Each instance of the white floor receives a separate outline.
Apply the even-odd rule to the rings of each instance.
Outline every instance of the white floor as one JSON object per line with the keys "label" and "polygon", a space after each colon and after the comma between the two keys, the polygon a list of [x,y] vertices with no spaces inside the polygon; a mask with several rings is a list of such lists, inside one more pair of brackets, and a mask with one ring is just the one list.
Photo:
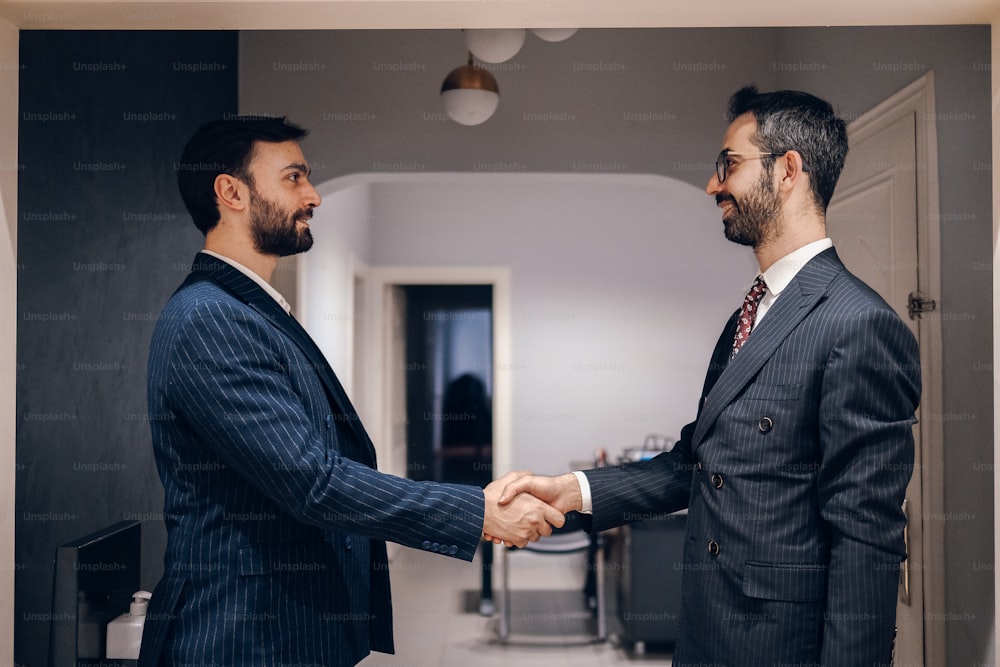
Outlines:
{"label": "white floor", "polygon": [[[588,642],[584,631],[590,628],[591,618],[584,605],[582,591],[584,564],[582,558],[564,555],[552,556],[519,552],[511,555],[511,634],[508,642],[500,642],[496,629],[499,616],[485,617],[471,610],[470,598],[477,604],[480,575],[479,556],[473,564],[412,549],[399,549],[393,557],[391,565],[396,655],[374,653],[361,663],[362,667],[560,667],[607,667],[617,665],[671,665],[669,653],[648,651],[641,655],[620,646],[615,637],[613,618],[609,624],[612,634],[611,641],[600,643]],[[498,553],[494,576],[495,596],[499,606],[500,572]]]}

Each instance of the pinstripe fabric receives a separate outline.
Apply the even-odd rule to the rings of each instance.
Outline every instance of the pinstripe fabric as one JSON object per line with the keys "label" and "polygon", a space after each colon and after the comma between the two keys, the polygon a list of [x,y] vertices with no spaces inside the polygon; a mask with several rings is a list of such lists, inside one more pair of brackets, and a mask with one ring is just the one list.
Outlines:
{"label": "pinstripe fabric", "polygon": [[880,297],[846,270],[832,248],[815,257],[798,274],[729,365],[720,359],[732,337],[732,320],[716,346],[697,420],[685,428],[675,449],[649,462],[587,472],[593,496],[592,529],[599,530],[628,521],[629,514],[689,508],[682,591],[682,627],[674,661],[675,666],[890,665],[899,564],[904,554],[902,503],[913,465],[912,425],[920,393],[919,353],[912,334]]}
{"label": "pinstripe fabric", "polygon": [[228,264],[199,253],[193,273],[161,313],[152,341],[149,365],[149,408],[156,461],[165,492],[165,518],[168,534],[164,576],[154,592],[145,627],[140,665],[353,665],[372,650],[392,652],[391,608],[385,539],[471,561],[481,536],[484,496],[479,487],[414,482],[376,472],[373,447],[339,382],[310,338],[259,286]]}

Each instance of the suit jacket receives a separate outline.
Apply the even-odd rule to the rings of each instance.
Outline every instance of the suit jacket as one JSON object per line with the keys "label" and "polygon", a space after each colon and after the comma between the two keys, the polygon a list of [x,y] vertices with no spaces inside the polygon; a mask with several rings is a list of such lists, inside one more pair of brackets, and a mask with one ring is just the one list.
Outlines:
{"label": "suit jacket", "polygon": [[904,556],[902,503],[913,465],[912,425],[921,390],[917,342],[903,323],[878,295],[845,269],[833,248],[814,257],[789,284],[731,363],[729,359],[736,319],[730,320],[714,351],[696,421],[685,427],[674,449],[647,462],[587,472],[593,499],[592,530],[623,524],[637,513],[669,512],[688,507],[682,592],[681,627],[674,665],[772,666],[781,664],[842,666],[891,664],[899,565]]}
{"label": "suit jacket", "polygon": [[479,487],[414,482],[377,472],[374,449],[336,376],[309,336],[262,288],[230,265],[200,252],[188,278],[166,305],[155,328],[149,357],[148,400],[156,463],[165,491],[165,520],[168,538],[164,575],[154,591],[146,620],[140,664],[259,665],[354,665],[372,650],[393,652],[389,576],[384,539],[471,561],[481,537],[485,498]]}

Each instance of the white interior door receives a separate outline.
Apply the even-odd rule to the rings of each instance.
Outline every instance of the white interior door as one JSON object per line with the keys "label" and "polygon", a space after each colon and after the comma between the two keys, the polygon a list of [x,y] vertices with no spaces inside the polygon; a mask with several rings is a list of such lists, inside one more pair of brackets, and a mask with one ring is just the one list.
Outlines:
{"label": "white interior door", "polygon": [[[918,139],[918,111],[884,113],[874,129],[869,125],[861,132],[851,132],[851,148],[836,194],[828,211],[828,232],[848,268],[880,293],[908,325],[924,349],[934,344],[918,317],[911,318],[908,308],[910,295],[930,290],[932,268],[923,259],[926,255],[921,246],[929,241],[921,237],[919,169],[925,168]],[[925,654],[925,574],[928,570],[927,536],[923,519],[927,514],[924,471],[930,444],[921,420],[914,426],[915,450],[914,474],[907,490],[905,508],[908,517],[907,536],[908,555],[900,581],[897,609],[897,631],[894,659],[895,665],[923,665],[928,658]],[[928,369],[924,369],[925,397],[929,378]],[[923,400],[917,416],[929,409]]]}

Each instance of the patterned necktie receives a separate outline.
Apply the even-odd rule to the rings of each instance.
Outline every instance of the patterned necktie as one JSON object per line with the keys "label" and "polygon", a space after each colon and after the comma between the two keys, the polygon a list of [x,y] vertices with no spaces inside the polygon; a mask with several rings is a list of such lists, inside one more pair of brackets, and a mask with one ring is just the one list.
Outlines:
{"label": "patterned necktie", "polygon": [[758,275],[745,298],[740,312],[737,331],[734,338],[732,355],[733,358],[747,340],[754,325],[759,303],[766,291],[767,287],[762,275]]}

